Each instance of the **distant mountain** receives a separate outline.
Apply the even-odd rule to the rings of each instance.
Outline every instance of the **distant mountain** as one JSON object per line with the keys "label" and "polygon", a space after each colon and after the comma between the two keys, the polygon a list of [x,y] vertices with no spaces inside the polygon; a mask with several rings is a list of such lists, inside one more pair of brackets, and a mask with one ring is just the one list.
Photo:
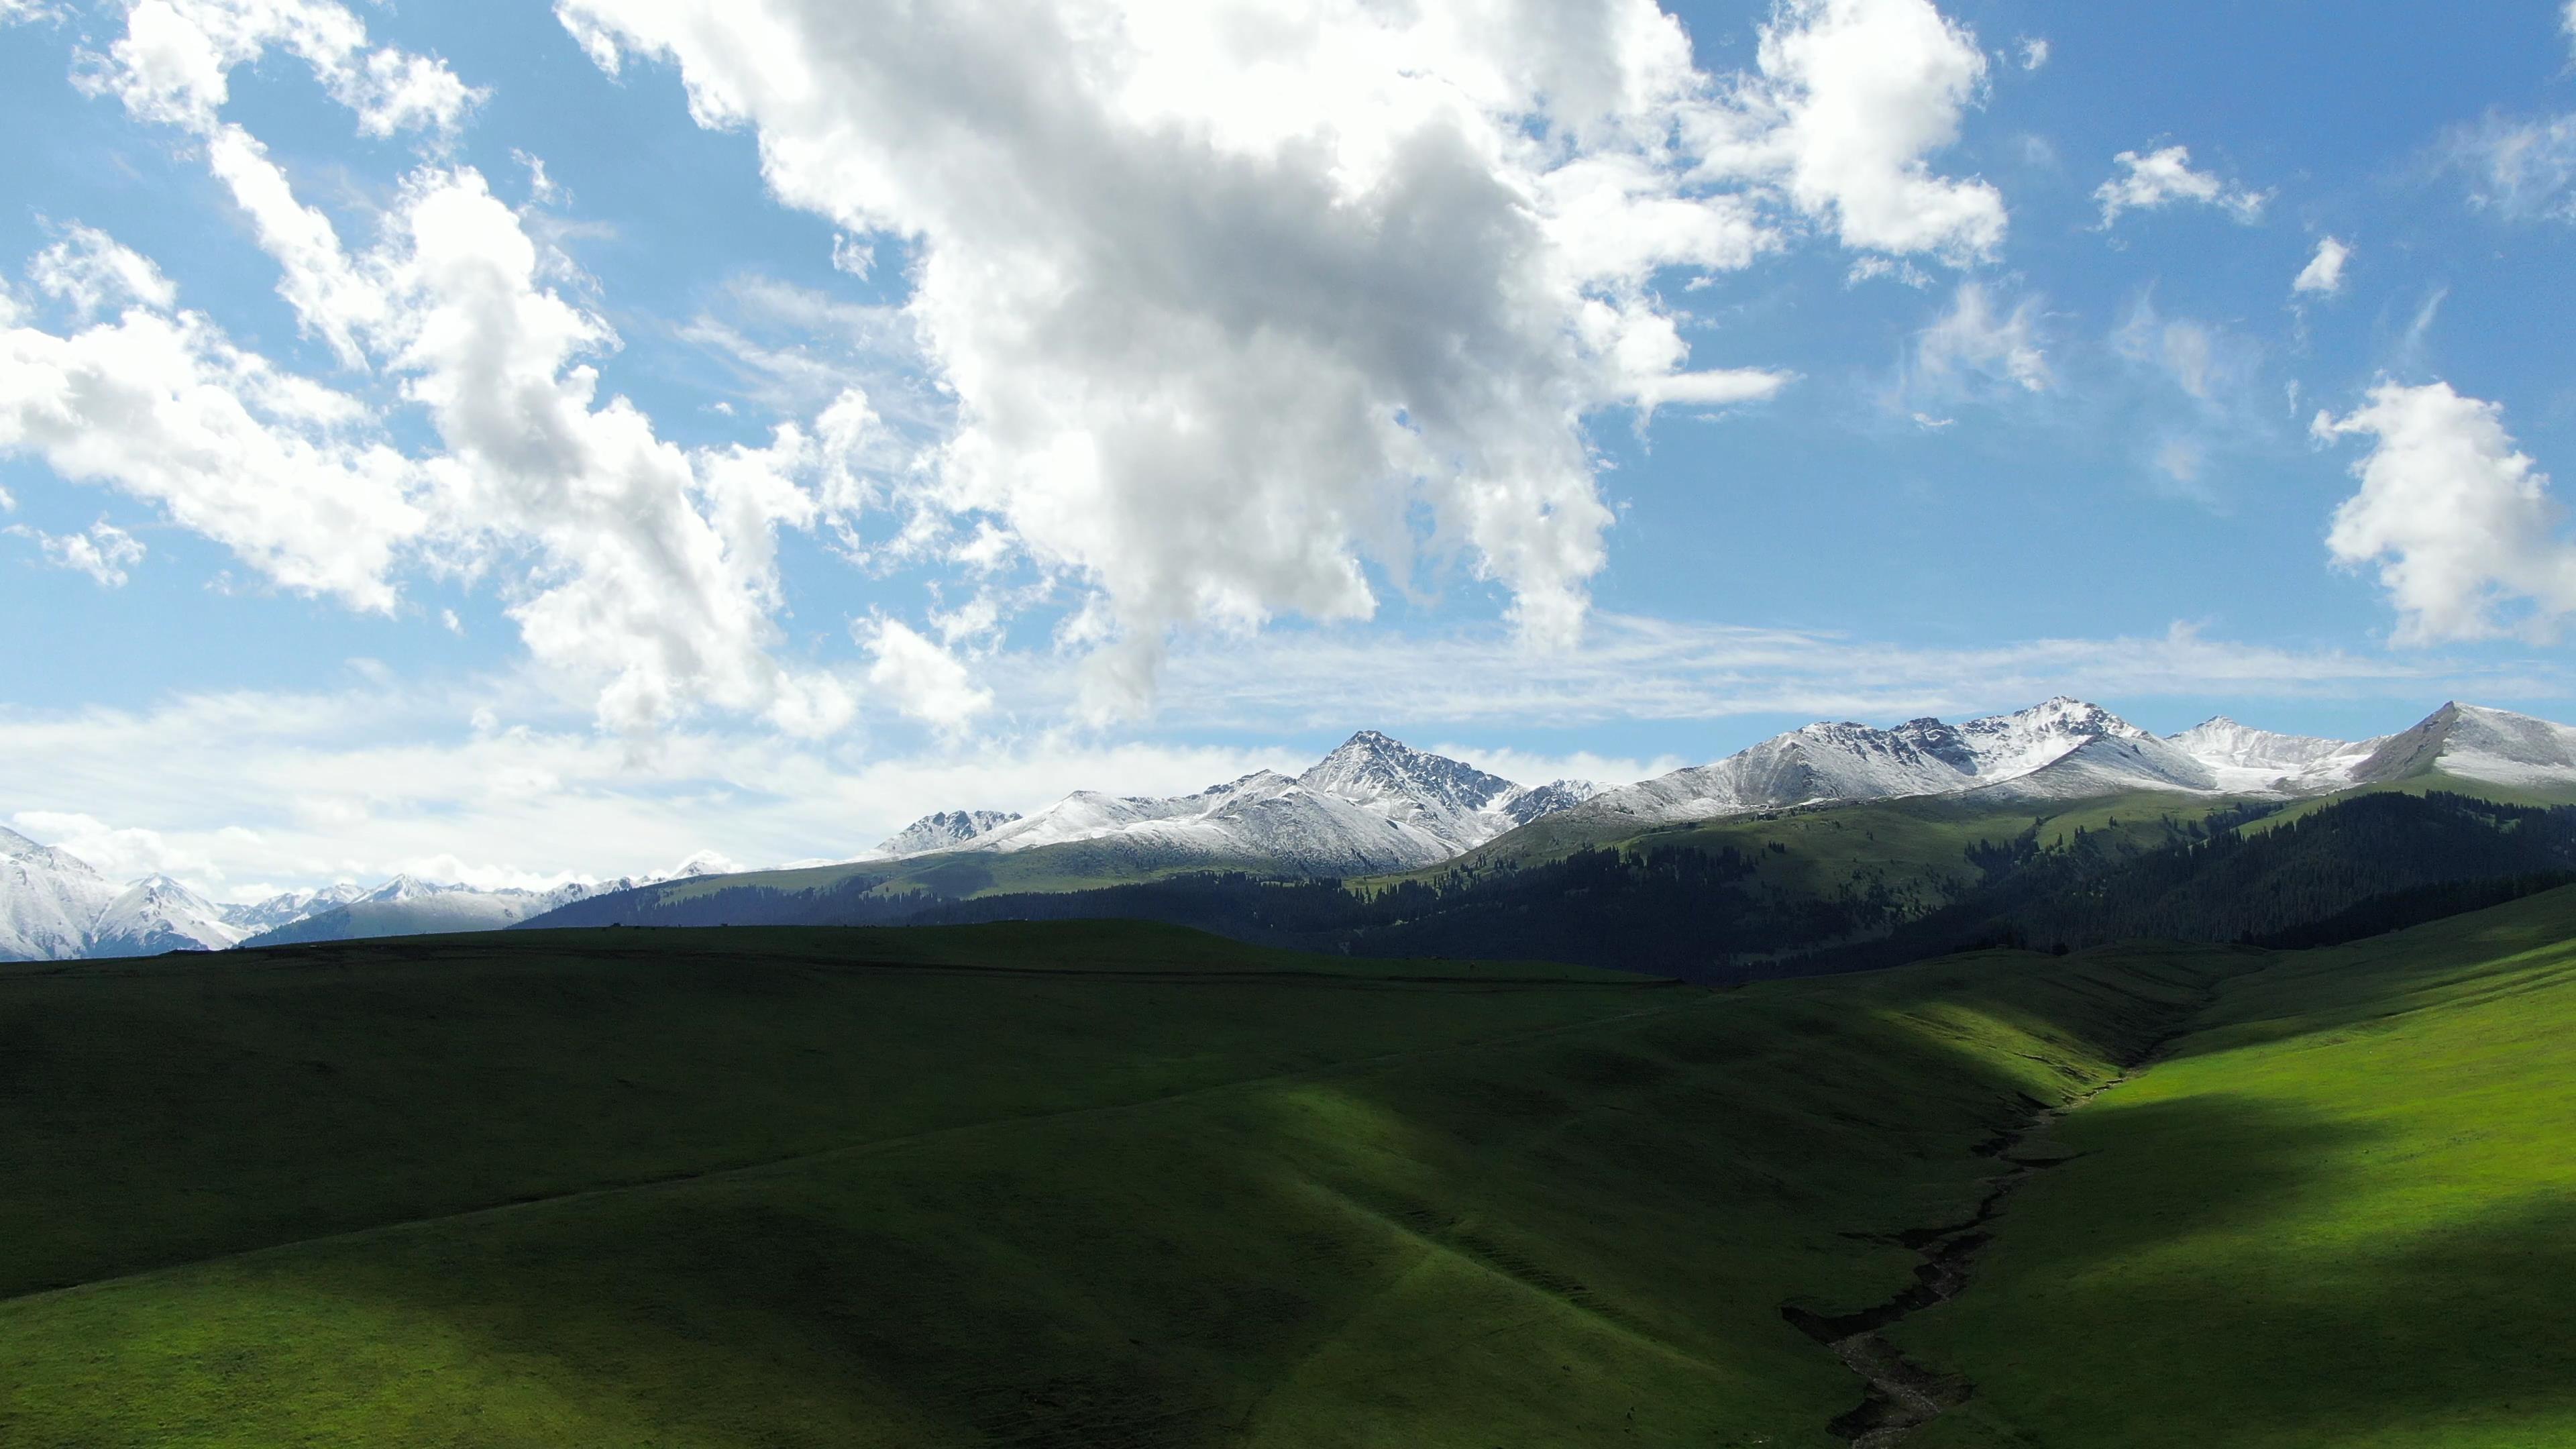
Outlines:
{"label": "distant mountain", "polygon": [[2062,696],[2017,713],[1980,718],[1955,726],[1934,718],[1917,719],[1887,730],[1850,722],[1820,722],[1765,741],[1724,760],[1599,794],[1572,813],[1587,823],[1669,824],[1811,804],[1856,802],[1968,791],[2032,775],[2099,741],[2114,742],[2058,779],[2033,787],[2042,796],[2073,788],[2099,793],[2128,788],[2214,787],[2216,781],[2179,748],[2095,705]]}
{"label": "distant mountain", "polygon": [[256,903],[223,907],[223,921],[242,932],[245,938],[278,928],[348,903],[364,894],[364,888],[347,881],[316,889],[286,892]]}
{"label": "distant mountain", "polygon": [[2162,739],[2095,705],[2061,696],[2027,710],[1950,725],[1928,717],[1883,730],[1855,723],[1817,723],[1763,742],[1734,756],[1598,795],[1570,814],[1569,824],[1658,826],[1799,806],[1969,793],[1998,802],[2090,800],[2137,792],[2290,798],[2435,776],[2576,798],[2576,730],[2508,712],[2451,703],[2401,735],[2356,742],[2278,734],[2219,718]]}
{"label": "distant mountain", "polygon": [[1535,789],[1403,744],[1375,730],[1362,730],[1296,778],[1265,770],[1182,797],[1123,797],[1082,790],[1028,817],[978,832],[956,848],[958,853],[1012,853],[1080,843],[1086,859],[1146,870],[1219,863],[1255,865],[1299,875],[1354,875],[1406,870],[1438,863],[1540,816],[1575,805],[1593,792],[1584,782],[1558,781]]}
{"label": "distant mountain", "polygon": [[[1084,889],[1187,872],[1234,871],[1255,879],[1364,877],[1422,872],[1473,851],[1476,870],[1520,868],[1657,830],[1797,809],[1925,800],[1937,811],[2047,818],[2080,803],[2141,795],[2180,798],[2176,814],[2379,787],[2479,792],[2510,803],[2576,803],[2576,729],[2505,711],[2450,703],[2407,731],[2360,743],[2280,734],[2220,718],[2163,738],[2083,700],[2059,697],[2028,709],[1953,724],[1927,717],[1883,729],[1852,722],[1812,723],[1719,761],[1603,792],[1577,780],[1527,786],[1364,729],[1297,776],[1264,770],[1181,797],[1145,797],[1078,791],[1026,817],[990,810],[946,810],[916,821],[858,860],[752,873],[705,853],[663,878],[621,879],[545,892],[476,889],[400,877],[367,891],[346,884],[222,908],[163,878],[120,889],[68,854],[0,830],[0,960],[222,947],[244,936],[264,944],[503,928],[586,904],[560,923],[644,920],[872,919],[939,900]],[[1848,880],[1889,892],[1900,915],[1906,891],[1943,893],[1934,877],[1954,868],[1934,859]],[[700,882],[683,897],[644,888],[682,878]]]}
{"label": "distant mountain", "polygon": [[986,810],[955,810],[935,813],[921,818],[876,846],[876,855],[885,858],[900,858],[953,849],[1022,818],[1018,813]]}
{"label": "distant mountain", "polygon": [[2375,748],[2353,765],[2350,776],[2355,783],[2392,783],[2438,776],[2557,796],[2576,789],[2576,729],[2532,717],[2451,702],[2409,730],[2369,744]]}
{"label": "distant mountain", "polygon": [[153,955],[175,950],[224,950],[238,943],[245,933],[224,920],[221,908],[172,879],[157,875],[132,884],[104,909],[92,925],[85,955],[95,957]]}
{"label": "distant mountain", "polygon": [[44,846],[0,827],[0,960],[57,960],[77,958],[87,950],[92,927],[121,891],[84,862],[59,849]]}
{"label": "distant mountain", "polygon": [[[519,889],[482,890],[465,886],[425,881],[403,874],[336,907],[309,915],[249,939],[246,943],[264,946],[364,938],[498,930],[568,904],[595,896],[634,888],[639,882],[627,877],[595,884],[573,884],[542,892]],[[683,868],[683,875],[711,873]]]}

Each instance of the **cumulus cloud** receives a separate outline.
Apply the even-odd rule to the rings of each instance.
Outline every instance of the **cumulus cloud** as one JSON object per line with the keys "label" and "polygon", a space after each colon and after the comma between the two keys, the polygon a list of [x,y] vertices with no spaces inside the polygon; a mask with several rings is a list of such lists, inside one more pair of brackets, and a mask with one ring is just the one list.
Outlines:
{"label": "cumulus cloud", "polygon": [[1959,397],[1978,383],[2001,383],[2032,393],[2048,390],[2054,381],[2039,337],[2040,299],[2026,296],[2002,310],[1985,284],[1965,281],[1956,289],[1950,307],[1912,340],[1906,390],[1915,395]]}
{"label": "cumulus cloud", "polygon": [[165,311],[176,305],[176,288],[153,263],[96,229],[74,224],[63,239],[41,253],[30,265],[29,278],[40,290],[69,304],[77,315],[86,320],[110,305],[132,304]]}
{"label": "cumulus cloud", "polygon": [[129,569],[143,558],[146,547],[126,532],[102,519],[85,532],[58,536],[31,529],[15,528],[9,530],[34,538],[47,559],[55,565],[87,574],[102,587],[117,588],[129,581]]}
{"label": "cumulus cloud", "polygon": [[80,78],[90,89],[115,95],[140,117],[204,133],[213,130],[216,114],[228,99],[229,73],[275,47],[306,61],[333,99],[355,113],[365,134],[387,137],[406,130],[452,135],[485,94],[463,84],[443,61],[390,47],[369,47],[363,22],[346,7],[328,0],[139,0],[126,14],[126,31]]}
{"label": "cumulus cloud", "polygon": [[59,335],[31,326],[0,327],[0,454],[34,454],[64,478],[109,484],[158,506],[174,521],[219,542],[290,590],[336,597],[357,608],[388,611],[396,593],[387,575],[397,548],[420,533],[427,521],[410,496],[418,480],[413,464],[384,444],[344,436],[342,425],[364,414],[354,399],[285,375],[235,346],[202,314],[135,305],[112,321]]}
{"label": "cumulus cloud", "polygon": [[2576,545],[2559,534],[2562,510],[2550,494],[2548,479],[2506,432],[2500,405],[2459,394],[2446,381],[2414,386],[2385,381],[2371,390],[2366,405],[2341,418],[2320,411],[2312,429],[2321,442],[2359,435],[2371,439],[2371,450],[2352,470],[2362,486],[2337,509],[2327,542],[2334,559],[2352,567],[2373,563],[2399,614],[2398,642],[2412,644],[2491,637],[2512,631],[2547,638],[2576,606]]}
{"label": "cumulus cloud", "polygon": [[116,882],[152,875],[168,875],[207,884],[222,880],[222,870],[202,851],[173,843],[162,832],[147,828],[115,827],[85,812],[21,811],[11,816],[11,826],[27,836],[64,850]]}
{"label": "cumulus cloud", "polygon": [[1740,114],[1702,117],[1722,135],[1703,166],[1714,173],[1782,177],[1799,210],[1832,223],[1845,246],[1889,253],[1929,252],[1958,264],[1991,257],[2003,240],[2008,219],[2000,191],[1982,180],[1956,180],[1932,173],[1927,157],[1957,141],[1963,112],[1983,94],[1989,63],[1970,30],[1944,17],[1928,0],[1785,0],[1763,33],[1756,59],[1760,74],[1739,89]]}
{"label": "cumulus cloud", "polygon": [[2035,71],[2047,65],[2051,55],[2050,42],[2044,38],[2026,38],[2021,41],[2020,54],[2020,64],[2024,71]]}
{"label": "cumulus cloud", "polygon": [[400,564],[496,577],[530,653],[557,674],[595,687],[599,722],[626,732],[660,726],[702,705],[763,714],[791,733],[830,734],[852,717],[849,691],[828,674],[791,671],[774,660],[777,529],[812,527],[824,505],[807,482],[828,474],[850,425],[826,410],[820,439],[782,425],[765,446],[686,450],[669,443],[626,398],[600,396],[595,359],[617,345],[610,327],[552,284],[567,268],[470,167],[422,166],[402,184],[374,247],[352,254],[322,211],[304,204],[259,140],[221,115],[231,69],[275,46],[305,59],[367,132],[452,130],[477,98],[438,63],[365,44],[364,28],[341,6],[280,0],[146,0],[84,80],[143,118],[188,131],[281,270],[280,295],[347,366],[388,376],[430,423],[436,448],[396,447],[404,432],[352,397],[286,372],[234,345],[204,316],[177,309],[175,291],[147,260],[82,227],[37,258],[30,277],[84,324],[113,303],[116,319],[59,333],[0,319],[0,452],[34,452],[64,477],[108,483],[160,505],[173,520],[225,544],[280,584],[379,611],[394,607]]}
{"label": "cumulus cloud", "polygon": [[702,123],[751,127],[775,194],[832,222],[845,270],[878,238],[900,239],[914,259],[907,313],[957,404],[952,435],[915,490],[948,525],[915,534],[1026,562],[1089,598],[1064,637],[1118,654],[1108,675],[1142,691],[1172,630],[1365,617],[1428,556],[1457,557],[1503,592],[1524,639],[1561,645],[1579,632],[1609,522],[1583,423],[1604,407],[1730,406],[1771,395],[1788,379],[1764,367],[1703,368],[1651,286],[1659,272],[1735,270],[1782,244],[1774,201],[1831,221],[1849,246],[1980,257],[2002,237],[2003,206],[1991,187],[1932,176],[1923,157],[1952,139],[1986,65],[1970,38],[1922,0],[1819,0],[1787,6],[1764,33],[1760,74],[1731,89],[1694,70],[1687,35],[1649,0],[1569,7],[1523,0],[1289,7],[1238,0],[1182,7],[1096,0],[963,13],[879,0],[562,0],[557,14],[604,66],[642,55],[676,64]]}
{"label": "cumulus cloud", "polygon": [[948,731],[960,730],[994,706],[992,691],[976,685],[966,665],[944,646],[925,637],[898,621],[878,619],[864,622],[855,629],[874,661],[868,675],[869,683],[905,715]]}
{"label": "cumulus cloud", "polygon": [[2118,171],[2097,189],[2095,196],[2102,206],[2101,226],[2106,230],[2126,211],[2157,209],[2178,202],[2216,206],[2230,213],[2239,223],[2254,224],[2270,200],[2270,192],[2254,192],[2229,183],[2212,173],[2193,170],[2187,146],[2172,145],[2149,152],[2124,151],[2113,158]]}
{"label": "cumulus cloud", "polygon": [[2346,243],[2330,236],[2321,240],[2313,257],[2294,280],[2292,291],[2297,295],[2337,296],[2341,291],[2344,283],[2344,271],[2352,251]]}

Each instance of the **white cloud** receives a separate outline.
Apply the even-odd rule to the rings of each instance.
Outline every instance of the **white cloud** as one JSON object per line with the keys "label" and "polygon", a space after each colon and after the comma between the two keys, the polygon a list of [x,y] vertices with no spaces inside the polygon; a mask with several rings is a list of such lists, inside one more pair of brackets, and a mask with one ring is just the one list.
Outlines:
{"label": "white cloud", "polygon": [[73,225],[63,239],[39,254],[30,265],[29,278],[40,290],[69,304],[84,321],[110,305],[132,304],[166,312],[176,304],[176,288],[153,263],[94,228]]}
{"label": "white cloud", "polygon": [[34,454],[65,479],[106,483],[161,507],[172,520],[217,541],[290,590],[334,596],[359,609],[390,610],[396,592],[387,577],[396,548],[418,535],[427,521],[410,496],[418,480],[413,465],[385,445],[343,437],[340,425],[364,413],[353,400],[278,372],[234,346],[200,314],[156,312],[137,306],[114,321],[60,336],[26,326],[0,328],[0,454]]}
{"label": "white cloud", "polygon": [[2562,28],[2569,37],[2572,44],[2576,44],[2576,0],[2568,0],[2562,19]]}
{"label": "white cloud", "polygon": [[2141,293],[2110,338],[2113,350],[2122,357],[2154,368],[2193,399],[2224,409],[2249,396],[2252,382],[2262,363],[2260,345],[2219,325],[2186,318],[2165,318],[2156,308],[2151,294]]}
{"label": "white cloud", "polygon": [[117,828],[83,812],[20,811],[11,816],[11,825],[20,833],[70,853],[111,880],[121,882],[151,875],[166,875],[211,884],[222,879],[221,869],[203,852],[174,844],[159,831],[145,828]]}
{"label": "white cloud", "polygon": [[1886,278],[1917,289],[1928,288],[1932,283],[1932,276],[1910,261],[1882,256],[1865,256],[1855,259],[1846,274],[1846,286],[1856,286],[1867,281]]}
{"label": "white cloud", "polygon": [[[1947,139],[1980,60],[1947,60],[1955,35],[1922,0],[1797,6],[1770,33],[1780,104],[1756,119],[1692,68],[1687,36],[1648,0],[1569,8],[1527,0],[1446,0],[1415,6],[1156,5],[1090,0],[988,13],[800,0],[564,0],[557,12],[595,54],[616,65],[616,47],[677,64],[701,122],[752,126],[773,191],[834,223],[845,269],[862,241],[900,237],[914,260],[908,311],[957,408],[938,466],[904,485],[910,539],[1003,552],[1089,595],[1068,640],[1117,649],[1104,675],[1134,704],[1172,631],[1365,617],[1422,562],[1457,557],[1504,592],[1524,638],[1561,645],[1578,635],[1609,520],[1581,428],[1586,414],[1617,405],[1728,405],[1767,396],[1787,379],[1764,367],[1699,369],[1649,282],[1660,269],[1739,269],[1779,243],[1755,188],[1785,176],[1818,207],[1844,196],[1844,232],[1877,247],[1985,246],[2001,227],[1990,193],[1925,176],[1918,153]],[[1890,102],[1901,136],[1858,135],[1874,87],[1925,99],[1925,115]],[[1945,48],[1929,80],[1892,65],[1886,47],[1923,35]],[[1744,142],[1771,121],[1789,139],[1755,159]],[[1703,167],[1719,146],[1737,148],[1729,167]]]}
{"label": "white cloud", "polygon": [[2316,295],[2328,297],[2339,295],[2344,284],[2344,271],[2352,250],[2346,243],[2330,236],[2322,238],[2313,257],[2293,281],[2293,293],[2299,295]]}
{"label": "white cloud", "polygon": [[2023,71],[2035,71],[2047,65],[2051,55],[2050,42],[2044,38],[2025,38],[2021,41],[2020,62]]}
{"label": "white cloud", "polygon": [[[2356,567],[2373,561],[2399,615],[2398,642],[2412,644],[2490,637],[2513,631],[2547,638],[2576,606],[2576,546],[2558,533],[2563,511],[2549,493],[2549,481],[2506,433],[2499,404],[2459,395],[2446,381],[2414,386],[2385,381],[2372,389],[2366,405],[2341,418],[2319,412],[2313,430],[2320,440],[2367,435],[2372,449],[2353,469],[2362,487],[2337,510],[2327,544],[2336,561]],[[2499,614],[2519,604],[2528,608],[2510,623]]]}
{"label": "white cloud", "polygon": [[229,93],[229,73],[275,47],[306,61],[333,99],[357,114],[361,131],[376,137],[418,131],[451,136],[485,94],[464,85],[442,61],[389,47],[369,48],[364,24],[344,6],[327,0],[140,0],[126,12],[126,32],[79,79],[92,89],[116,95],[137,116],[208,135]]}
{"label": "white cloud", "polygon": [[1845,247],[1893,253],[1934,253],[1958,265],[1991,257],[2003,241],[2008,219],[2001,193],[1983,180],[1957,180],[1933,174],[1926,157],[1956,142],[1963,113],[1983,93],[1989,65],[1972,32],[1942,15],[1929,0],[1783,0],[1762,35],[1757,61],[1761,75],[1740,88],[1741,113],[1705,113],[1698,119],[1717,135],[1704,166],[1711,174],[1780,176],[1800,211],[1832,222]]}
{"label": "white cloud", "polygon": [[53,535],[37,530],[19,528],[11,530],[34,538],[47,559],[55,565],[86,574],[102,587],[117,589],[129,581],[129,569],[143,558],[147,549],[131,535],[102,519],[85,532],[66,535]]}
{"label": "white cloud", "polygon": [[2576,114],[2522,121],[2492,113],[2475,125],[2456,128],[2444,136],[2437,151],[2443,162],[2467,174],[2471,204],[2514,222],[2543,218],[2576,222]]}
{"label": "white cloud", "polygon": [[2050,389],[2054,381],[2039,336],[2040,300],[2026,296],[2014,303],[2008,312],[2001,311],[1984,283],[1963,282],[1956,290],[1950,308],[1912,340],[1904,390],[1909,394],[1957,397],[1976,381],[2008,383],[2028,393]]}
{"label": "white cloud", "polygon": [[949,731],[961,730],[994,706],[993,692],[976,685],[965,664],[944,646],[925,637],[898,621],[878,619],[863,622],[854,630],[875,660],[868,674],[869,683],[906,716]]}
{"label": "white cloud", "polygon": [[2270,192],[2253,192],[2226,182],[2214,174],[2192,169],[2188,147],[2172,145],[2150,152],[2120,152],[2114,159],[2119,171],[2097,189],[2095,196],[2102,206],[2101,226],[2107,230],[2125,211],[2160,208],[2176,202],[2210,205],[2226,210],[2242,224],[2256,223],[2270,199]]}
{"label": "white cloud", "polygon": [[147,261],[80,228],[36,261],[35,280],[85,316],[116,295],[135,302],[115,323],[61,336],[18,325],[0,334],[0,451],[36,452],[65,477],[108,482],[161,505],[173,520],[226,544],[281,584],[383,611],[394,607],[397,567],[412,564],[497,578],[530,653],[560,676],[595,687],[600,722],[627,733],[663,725],[703,705],[766,716],[792,733],[831,733],[855,708],[846,688],[829,674],[788,670],[771,656],[779,598],[775,531],[815,525],[824,506],[803,482],[833,464],[834,414],[826,413],[824,445],[783,426],[765,448],[679,449],[623,397],[600,400],[593,358],[616,345],[608,325],[551,286],[570,265],[537,243],[472,168],[422,167],[405,181],[373,249],[350,255],[327,216],[303,204],[258,139],[221,117],[230,70],[277,46],[304,58],[368,130],[452,130],[476,98],[436,62],[365,46],[364,30],[344,8],[295,0],[147,0],[86,79],[142,117],[191,132],[281,271],[280,293],[348,367],[387,374],[429,419],[439,447],[419,456],[393,446],[399,430],[361,404],[237,349],[201,315],[174,311],[175,293]]}

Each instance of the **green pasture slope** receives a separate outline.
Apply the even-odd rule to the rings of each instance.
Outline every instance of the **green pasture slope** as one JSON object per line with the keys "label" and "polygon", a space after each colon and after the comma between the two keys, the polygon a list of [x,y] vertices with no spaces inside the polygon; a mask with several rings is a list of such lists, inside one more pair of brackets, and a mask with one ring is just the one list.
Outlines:
{"label": "green pasture slope", "polygon": [[1998,953],[1860,977],[1711,992],[1565,967],[1290,957],[1158,927],[1068,923],[933,931],[605,931],[462,936],[0,972],[0,1445],[1168,1446],[1829,1445],[1859,1383],[1781,1313],[1863,1308],[1909,1282],[1916,1258],[1887,1235],[1965,1212],[1994,1168],[1975,1145],[2110,1078],[2255,958],[2207,951],[2064,958]]}
{"label": "green pasture slope", "polygon": [[2083,1156],[2037,1177],[2012,1203],[1964,1295],[1898,1325],[1892,1336],[1918,1361],[1965,1374],[1978,1392],[1911,1441],[1918,1446],[2225,1446],[2229,1449],[2528,1449],[2576,1442],[2576,895],[2574,888],[2334,950],[2280,956],[2267,970],[2226,980],[2201,1026],[2164,1061],[2068,1117],[2055,1134]]}

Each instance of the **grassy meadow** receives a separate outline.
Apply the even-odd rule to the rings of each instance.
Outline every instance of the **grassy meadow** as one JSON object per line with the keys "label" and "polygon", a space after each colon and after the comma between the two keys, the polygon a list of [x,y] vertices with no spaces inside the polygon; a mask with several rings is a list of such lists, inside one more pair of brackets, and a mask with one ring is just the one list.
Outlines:
{"label": "grassy meadow", "polygon": [[1883,972],[1713,991],[1540,963],[1358,960],[1259,950],[1180,930],[1107,921],[926,929],[523,932],[0,970],[0,1445],[1220,1446],[1837,1446],[1863,1384],[1784,1314],[1853,1315],[1898,1296],[1923,1260],[1899,1235],[1974,1217],[2036,1111],[2091,1099],[2048,1130],[2064,1163],[2032,1173],[1991,1223],[1965,1292],[1884,1328],[1914,1364],[1972,1387],[1910,1442],[1922,1446],[2520,1446],[2576,1442],[2575,1166],[2566,1150],[2576,1083],[2576,891],[2349,947],[2304,953],[2133,945],[2060,957],[1993,951]]}
{"label": "grassy meadow", "polygon": [[2576,894],[2565,890],[2338,949],[2279,955],[2268,969],[2226,980],[2202,1025],[2170,1057],[2067,1118],[2055,1134],[2080,1156],[2018,1193],[1967,1293],[1898,1327],[1892,1336],[1919,1360],[1964,1373],[1979,1392],[1915,1439],[1920,1446],[2228,1446],[2232,1449],[2524,1449],[2576,1443]]}
{"label": "grassy meadow", "polygon": [[1860,978],[1711,992],[1559,967],[1284,957],[1159,927],[1075,923],[919,932],[813,931],[510,933],[0,973],[0,1443],[16,1445],[1522,1445],[1826,1445],[1858,1382],[1781,1317],[1788,1301],[1839,1313],[1908,1282],[1914,1255],[1871,1236],[1959,1212],[1991,1167],[1970,1149],[2031,1109],[2093,1086],[2200,1002],[2229,959],[1980,957]]}

